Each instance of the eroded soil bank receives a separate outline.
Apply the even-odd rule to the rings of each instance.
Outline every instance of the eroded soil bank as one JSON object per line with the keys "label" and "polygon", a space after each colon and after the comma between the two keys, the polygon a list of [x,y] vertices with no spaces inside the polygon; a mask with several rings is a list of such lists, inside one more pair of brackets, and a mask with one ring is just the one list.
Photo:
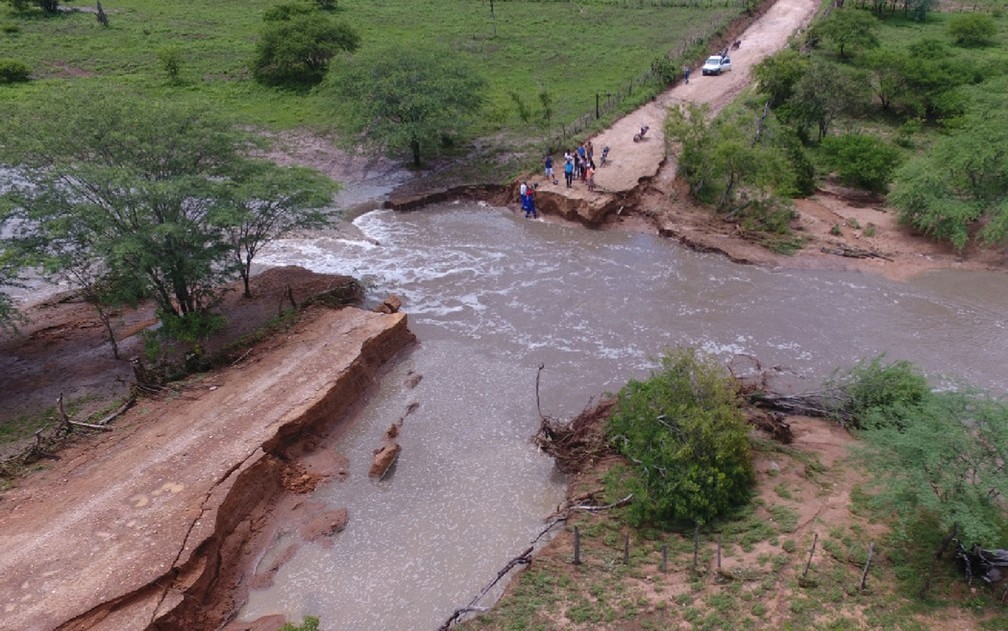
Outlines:
{"label": "eroded soil bank", "polygon": [[[337,310],[320,309],[286,333],[257,348],[240,364],[187,382],[182,390],[139,402],[103,441],[89,441],[63,452],[61,462],[23,481],[3,495],[4,510],[0,518],[0,593],[5,594],[0,628],[13,630],[74,629],[216,628],[228,619],[234,608],[256,536],[270,522],[265,517],[284,490],[310,489],[317,480],[340,473],[338,457],[306,456],[371,381],[379,367],[413,340],[404,314],[383,314],[352,308]],[[339,526],[335,515],[314,514],[308,506],[302,509],[304,521]]]}

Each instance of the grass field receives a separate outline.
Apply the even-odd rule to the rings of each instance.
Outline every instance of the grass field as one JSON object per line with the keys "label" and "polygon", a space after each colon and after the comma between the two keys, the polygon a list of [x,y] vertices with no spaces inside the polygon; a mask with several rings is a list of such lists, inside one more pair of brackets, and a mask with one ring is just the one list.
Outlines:
{"label": "grass field", "polygon": [[[682,50],[684,42],[711,33],[743,11],[741,0],[685,1],[676,4],[707,5],[674,7],[666,0],[589,0],[582,2],[496,2],[492,19],[489,2],[460,2],[456,0],[372,0],[346,3],[332,15],[352,25],[362,36],[362,49],[390,43],[413,49],[435,42],[470,58],[491,84],[484,133],[523,127],[509,93],[516,90],[536,110],[539,92],[546,90],[553,96],[556,124],[575,119],[595,107],[595,94],[615,93],[647,71],[655,58]],[[251,80],[247,67],[260,31],[262,12],[278,0],[206,0],[180,1],[118,0],[105,4],[111,27],[102,28],[91,12],[69,12],[54,17],[18,16],[6,8],[0,9],[0,58],[17,59],[32,66],[34,80],[26,85],[0,86],[0,101],[57,92],[68,82],[90,83],[98,87],[125,88],[152,99],[190,100],[211,105],[236,121],[278,129],[326,127],[329,118],[323,97],[317,93],[300,94],[262,87]],[[158,52],[172,47],[182,52],[181,83],[174,86],[160,66]],[[67,3],[70,7],[91,8],[91,3]]]}

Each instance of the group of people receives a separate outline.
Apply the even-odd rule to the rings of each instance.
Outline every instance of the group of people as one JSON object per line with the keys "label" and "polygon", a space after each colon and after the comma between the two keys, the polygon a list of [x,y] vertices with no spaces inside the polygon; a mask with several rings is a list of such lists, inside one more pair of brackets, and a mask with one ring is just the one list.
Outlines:
{"label": "group of people", "polygon": [[[576,178],[586,183],[589,191],[595,191],[594,178],[596,167],[593,157],[593,146],[590,139],[573,151],[566,151],[564,155],[564,174],[567,188],[572,188],[572,181]],[[547,155],[547,178],[551,178],[552,168],[552,158]]]}
{"label": "group of people", "polygon": [[[589,192],[595,190],[594,178],[596,167],[593,154],[593,146],[590,140],[586,142],[572,151],[566,151],[564,155],[564,174],[567,188],[572,188],[572,181],[576,178],[587,184]],[[530,186],[526,181],[522,181],[519,188],[519,201],[526,218],[538,218],[535,202],[537,183]],[[554,169],[554,161],[552,155],[546,155],[544,161],[544,175],[548,183],[558,184]]]}

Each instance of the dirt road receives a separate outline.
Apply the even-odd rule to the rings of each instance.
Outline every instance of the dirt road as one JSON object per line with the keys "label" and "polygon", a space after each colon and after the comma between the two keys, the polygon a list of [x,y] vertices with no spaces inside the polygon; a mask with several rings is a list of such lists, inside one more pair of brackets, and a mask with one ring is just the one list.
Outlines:
{"label": "dirt road", "polygon": [[[276,349],[255,352],[243,362],[204,381],[191,381],[182,392],[167,394],[168,400],[142,400],[105,439],[63,453],[61,462],[4,494],[0,521],[0,630],[27,631],[67,628],[123,630],[147,628],[179,605],[185,592],[198,594],[219,576],[223,546],[241,545],[254,529],[254,509],[288,484],[307,484],[334,471],[308,471],[290,464],[284,437],[300,429],[330,424],[370,379],[377,367],[412,340],[403,314],[386,315],[348,308],[337,311],[328,310],[285,335]],[[237,530],[242,535],[231,545],[227,537]]]}
{"label": "dirt road", "polygon": [[[595,204],[605,204],[598,198],[608,193],[620,193],[632,190],[644,179],[655,176],[666,158],[663,128],[667,107],[686,102],[706,103],[714,114],[734,98],[750,83],[752,67],[786,45],[789,37],[809,22],[819,4],[814,0],[779,0],[748,28],[740,38],[740,49],[731,51],[732,71],[719,76],[702,76],[699,68],[693,68],[689,84],[681,83],[664,92],[652,102],[615,122],[612,127],[591,139],[597,155],[606,146],[611,147],[607,163],[597,171],[596,182],[601,193],[590,193],[583,184],[578,183],[571,189],[567,189],[561,176],[557,186],[541,177],[534,178],[542,192],[550,192],[574,199],[595,199]],[[642,142],[634,142],[633,137],[644,126],[650,127]]]}

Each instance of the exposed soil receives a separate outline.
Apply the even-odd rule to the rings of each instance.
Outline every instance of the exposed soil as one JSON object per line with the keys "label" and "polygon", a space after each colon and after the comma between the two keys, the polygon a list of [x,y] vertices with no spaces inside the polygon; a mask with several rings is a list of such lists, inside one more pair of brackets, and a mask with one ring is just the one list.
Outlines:
{"label": "exposed soil", "polygon": [[[309,539],[337,532],[347,515],[299,502],[296,493],[312,488],[318,480],[339,474],[344,460],[337,454],[316,455],[333,414],[349,405],[380,364],[410,340],[403,315],[317,309],[312,318],[260,345],[235,366],[191,380],[161,399],[146,400],[115,422],[114,432],[69,446],[49,468],[22,480],[0,497],[0,593],[4,598],[0,629],[144,628],[158,619],[164,628],[212,628],[224,622],[242,600],[258,545],[271,537],[269,512],[289,509],[303,525],[302,536]],[[736,261],[795,268],[856,269],[902,278],[934,268],[984,269],[1005,267],[1004,250],[954,250],[908,234],[881,201],[832,186],[797,204],[796,230],[807,240],[796,256],[774,255],[740,230],[690,202],[661,134],[665,108],[686,101],[707,102],[715,112],[745,88],[752,65],[782,46],[790,34],[808,22],[818,4],[813,0],[779,0],[742,35],[740,48],[732,52],[733,72],[721,77],[702,77],[695,69],[689,84],[678,85],[592,140],[597,152],[609,145],[609,160],[596,176],[600,191],[590,194],[581,183],[569,190],[537,176],[540,208],[550,216],[611,228],[655,231],[695,248],[719,251]],[[89,398],[77,419],[127,391],[133,374],[127,362],[114,360],[92,309],[69,294],[30,307],[21,336],[0,336],[0,372],[6,377],[0,397],[0,420],[51,405],[62,392],[69,399]],[[227,300],[232,340],[281,311],[289,285],[298,303],[341,280],[289,268],[258,276],[254,289],[258,300],[245,302],[236,291]],[[274,158],[319,167],[336,177],[383,186],[406,177],[386,161],[347,156],[317,138],[297,136]],[[821,488],[804,491],[799,529],[841,518],[852,481],[839,481],[825,495]],[[809,420],[796,422],[796,445],[832,462],[847,448],[841,431]],[[139,332],[156,321],[150,308],[117,313],[115,323],[124,358],[140,353]],[[460,192],[442,192],[392,201],[403,209]],[[474,192],[510,204],[516,190]],[[562,534],[546,555],[564,553],[569,542]],[[253,580],[267,583],[276,567],[261,567]],[[646,124],[650,129],[642,142],[633,142],[633,134]],[[309,436],[292,448],[292,431]],[[326,423],[309,410],[328,412]]]}
{"label": "exposed soil", "polygon": [[[0,497],[0,594],[4,595],[0,630],[71,629],[218,628],[233,615],[251,581],[256,557],[277,533],[270,515],[279,510],[304,540],[321,540],[344,527],[347,514],[299,500],[321,480],[341,475],[347,460],[327,447],[326,437],[384,362],[413,340],[403,313],[386,314],[349,307],[338,310],[314,303],[292,319],[291,327],[254,345],[227,368],[195,376],[144,398],[116,421],[102,439],[77,440],[59,452],[51,466],[18,481]],[[91,312],[78,303],[53,299],[28,311],[45,322],[31,321],[20,338],[5,340],[3,360],[13,364],[11,387],[2,391],[4,409],[28,409],[30,400],[48,401],[72,384],[93,397],[115,396],[127,388],[99,358],[112,355]],[[292,267],[272,269],[255,279],[253,301],[231,295],[224,305],[231,324],[217,347],[272,319],[293,297],[301,305],[314,296],[345,287],[347,279]],[[124,336],[150,323],[153,314],[143,309],[121,314],[116,327]],[[268,582],[269,568],[261,568],[255,579]],[[22,373],[29,369],[42,371],[38,380]],[[49,345],[53,339],[61,340],[58,353]]]}

